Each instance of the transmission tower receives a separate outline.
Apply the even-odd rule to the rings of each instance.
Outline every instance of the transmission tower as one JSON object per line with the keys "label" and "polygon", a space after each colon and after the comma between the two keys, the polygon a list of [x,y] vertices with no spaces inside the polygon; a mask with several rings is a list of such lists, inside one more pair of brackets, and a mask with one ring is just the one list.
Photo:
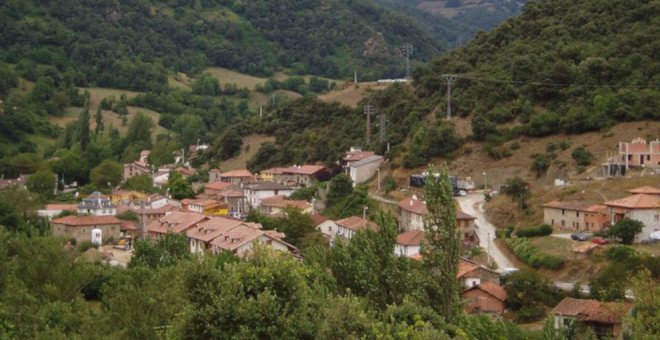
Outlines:
{"label": "transmission tower", "polygon": [[451,119],[451,88],[454,83],[455,83],[456,79],[456,74],[443,74],[442,76],[447,82],[447,120]]}
{"label": "transmission tower", "polygon": [[371,117],[375,112],[375,107],[369,102],[364,108],[364,113],[367,117],[366,137],[366,141],[367,147],[371,142]]}
{"label": "transmission tower", "polygon": [[407,79],[411,79],[410,66],[410,58],[413,52],[413,47],[411,44],[407,44],[403,46],[402,50],[406,57],[406,74],[405,78]]}

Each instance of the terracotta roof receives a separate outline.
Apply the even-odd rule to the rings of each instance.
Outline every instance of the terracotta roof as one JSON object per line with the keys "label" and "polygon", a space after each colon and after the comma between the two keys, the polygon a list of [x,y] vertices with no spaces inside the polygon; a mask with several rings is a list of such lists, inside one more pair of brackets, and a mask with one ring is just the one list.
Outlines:
{"label": "terracotta roof", "polygon": [[257,182],[255,183],[247,184],[245,187],[252,190],[289,190],[294,191],[291,188],[281,184],[272,182]]}
{"label": "terracotta roof", "polygon": [[425,201],[417,199],[411,198],[407,198],[399,201],[399,207],[403,210],[416,214],[420,215],[424,215],[428,214],[428,209],[427,209]]}
{"label": "terracotta roof", "polygon": [[137,226],[136,222],[132,221],[130,221],[122,220],[120,226],[120,230],[130,230],[135,231],[137,230]]}
{"label": "terracotta roof", "polygon": [[468,214],[463,212],[464,211],[457,210],[457,220],[474,220],[477,218]]}
{"label": "terracotta roof", "polygon": [[72,211],[77,211],[77,205],[75,204],[47,204],[45,208],[45,210],[53,210]]}
{"label": "terracotta roof", "polygon": [[221,173],[221,177],[237,177],[241,178],[246,177],[252,177],[253,175],[249,170],[245,169],[237,169],[239,170],[234,170]]}
{"label": "terracotta roof", "polygon": [[457,273],[457,278],[459,278],[463,277],[474,270],[481,267],[479,264],[460,258],[459,261]]}
{"label": "terracotta roof", "polygon": [[627,191],[633,194],[643,194],[656,195],[660,195],[660,189],[657,188],[652,186],[644,186],[633,189]]}
{"label": "terracotta roof", "polygon": [[194,169],[186,168],[182,167],[178,167],[174,170],[184,176],[192,176],[196,174],[198,172]]}
{"label": "terracotta roof", "polygon": [[289,173],[305,175],[313,175],[326,169],[326,167],[321,165],[303,165],[301,166],[294,166],[287,168],[283,170],[283,173]]}
{"label": "terracotta roof", "polygon": [[500,286],[492,282],[484,282],[479,285],[474,286],[469,288],[464,291],[465,292],[472,290],[477,289],[481,290],[489,294],[499,300],[503,302],[507,300],[507,294],[505,290]]}
{"label": "terracotta roof", "polygon": [[173,212],[150,223],[147,227],[149,232],[161,233],[174,232],[179,233],[184,232],[199,222],[208,218],[201,214],[185,212]]}
{"label": "terracotta roof", "polygon": [[633,305],[629,303],[605,303],[597,300],[585,299],[578,299],[566,297],[552,310],[552,314],[576,317],[581,320],[586,321],[617,324],[621,322],[623,317],[629,312]]}
{"label": "terracotta roof", "polygon": [[198,223],[196,227],[189,229],[186,233],[189,238],[200,240],[204,242],[208,242],[234,228],[245,223],[243,221],[220,217],[211,217],[209,220]]}
{"label": "terracotta roof", "polygon": [[236,227],[229,230],[221,236],[214,239],[211,242],[212,245],[224,250],[233,251],[245,244],[255,239],[264,234],[265,233],[261,230],[244,225],[241,225]]}
{"label": "terracotta roof", "polygon": [[194,204],[195,205],[201,206],[202,208],[207,209],[214,208],[222,205],[225,203],[216,200],[208,199],[196,199],[189,202],[188,205]]}
{"label": "terracotta roof", "polygon": [[421,245],[421,241],[425,238],[425,232],[421,230],[412,230],[399,234],[397,237],[397,244],[404,245],[417,246]]}
{"label": "terracotta roof", "polygon": [[345,161],[350,162],[359,161],[361,160],[375,155],[375,152],[371,151],[350,151],[352,152],[347,152],[346,156],[342,159]]}
{"label": "terracotta roof", "polygon": [[596,249],[599,245],[594,243],[588,242],[590,243],[585,243],[575,247],[572,250],[573,252],[581,254],[585,254],[594,249],[595,247]]}
{"label": "terracotta roof", "polygon": [[660,208],[660,196],[656,195],[638,194],[616,200],[610,201],[603,203],[607,206],[635,209],[656,209]]}
{"label": "terracotta roof", "polygon": [[289,200],[285,199],[285,196],[279,195],[275,196],[269,197],[261,199],[261,205],[266,207],[287,208],[295,208],[303,210],[309,207],[311,203],[303,200]]}
{"label": "terracotta roof", "polygon": [[584,202],[563,202],[558,200],[554,200],[547,203],[543,204],[543,207],[558,209],[572,210],[577,211],[586,211],[586,210],[591,204]]}
{"label": "terracotta roof", "polygon": [[225,197],[229,198],[234,197],[245,197],[245,195],[243,191],[239,190],[235,190],[227,189],[229,190],[224,190],[218,193],[218,197]]}
{"label": "terracotta roof", "polygon": [[209,173],[221,173],[221,170],[217,168],[214,168],[210,170]]}
{"label": "terracotta roof", "polygon": [[352,216],[335,222],[336,224],[344,227],[354,231],[362,230],[368,228],[374,230],[378,230],[378,225],[373,222],[366,220],[356,216]]}
{"label": "terracotta roof", "polygon": [[278,174],[280,174],[284,172],[287,168],[281,167],[273,167],[275,168],[265,169],[267,170],[262,170],[261,173]]}
{"label": "terracotta roof", "polygon": [[210,183],[205,185],[205,189],[218,190],[218,191],[226,189],[234,185],[231,183],[224,182],[220,181],[218,181],[216,182]]}
{"label": "terracotta roof", "polygon": [[83,226],[102,225],[119,224],[122,222],[114,216],[66,216],[50,221],[53,223],[66,225],[71,226]]}
{"label": "terracotta roof", "polygon": [[319,214],[315,214],[311,216],[314,222],[315,226],[317,226],[326,221],[330,219],[329,218],[321,215]]}

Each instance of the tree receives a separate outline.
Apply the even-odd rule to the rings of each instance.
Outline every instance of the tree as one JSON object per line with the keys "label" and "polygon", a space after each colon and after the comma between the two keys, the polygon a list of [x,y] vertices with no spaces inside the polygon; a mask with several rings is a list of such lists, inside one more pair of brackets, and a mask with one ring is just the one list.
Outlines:
{"label": "tree", "polygon": [[79,116],[78,123],[78,137],[82,151],[86,149],[90,141],[90,131],[89,122],[90,118],[89,107],[89,99],[86,100],[84,107]]}
{"label": "tree", "polygon": [[620,239],[623,244],[631,244],[634,240],[636,235],[642,231],[644,227],[643,223],[639,221],[627,218],[623,219],[614,225],[610,227],[608,234],[612,237]]}
{"label": "tree", "polygon": [[122,164],[112,160],[106,159],[98,166],[91,170],[90,179],[93,184],[99,188],[111,188],[117,186],[121,182],[123,175],[123,168]]}
{"label": "tree", "polygon": [[190,198],[194,197],[194,192],[192,188],[191,183],[179,173],[175,171],[171,171],[170,176],[168,182],[168,186],[169,192],[173,198],[178,199]]}
{"label": "tree", "polygon": [[199,139],[205,136],[206,131],[206,127],[204,123],[200,117],[196,115],[186,114],[176,117],[176,119],[171,129],[178,134],[181,143],[185,148],[189,145],[196,144]]}
{"label": "tree", "polygon": [[134,190],[144,192],[152,192],[154,189],[152,176],[148,174],[143,174],[135,176],[128,179],[122,184],[122,188],[130,190]]}
{"label": "tree", "polygon": [[216,141],[215,146],[216,152],[214,153],[218,156],[220,160],[225,160],[233,157],[240,154],[242,144],[243,144],[241,136],[237,133],[235,129],[227,129]]}
{"label": "tree", "polygon": [[550,160],[547,155],[541,154],[535,157],[531,167],[532,169],[536,174],[537,178],[542,176],[546,173],[550,166]]}
{"label": "tree", "polygon": [[633,278],[633,291],[635,298],[635,302],[634,313],[628,317],[632,330],[632,335],[635,339],[648,340],[660,338],[660,313],[658,313],[658,306],[660,306],[660,286],[653,279],[648,271],[642,270],[637,276]]}
{"label": "tree", "polygon": [[56,185],[56,175],[48,169],[43,169],[33,174],[28,178],[27,183],[28,190],[41,196],[46,199],[52,198]]}
{"label": "tree", "polygon": [[171,233],[167,233],[163,239],[158,241],[148,240],[136,242],[135,249],[135,253],[130,263],[131,267],[140,266],[146,266],[151,268],[155,268],[171,266],[182,260],[190,257],[190,253],[187,236],[185,234]]}
{"label": "tree", "polygon": [[97,135],[104,130],[104,122],[103,117],[102,110],[101,106],[99,106],[95,114],[95,120],[96,124],[95,129],[95,135]]}
{"label": "tree", "polygon": [[510,197],[513,202],[519,199],[521,210],[526,209],[526,204],[525,202],[529,195],[528,184],[521,178],[516,176],[512,178],[507,179],[506,184],[502,187],[501,191],[505,194]]}
{"label": "tree", "polygon": [[[425,236],[422,247],[423,263],[428,270],[432,278],[427,291],[432,299],[437,299],[440,312],[448,322],[454,320],[459,310],[459,283],[456,278],[460,253],[460,231],[456,226],[456,204],[453,197],[453,189],[446,166],[441,169],[440,176],[429,176],[424,189],[426,204],[429,213],[424,220]],[[428,173],[433,175],[436,171],[433,166],[429,166]]]}
{"label": "tree", "polygon": [[507,307],[517,312],[517,319],[524,322],[527,322],[540,319],[545,315],[545,307],[554,306],[561,300],[562,296],[561,292],[552,286],[552,283],[538,275],[536,272],[529,270],[524,270],[511,274],[506,277],[506,281],[504,287],[508,294]]}
{"label": "tree", "polygon": [[328,192],[326,196],[326,207],[330,207],[335,205],[342,200],[353,193],[353,188],[352,181],[348,175],[341,173],[332,179],[329,184],[329,188]]}
{"label": "tree", "polygon": [[128,129],[126,138],[129,144],[136,144],[140,143],[148,147],[152,146],[151,145],[151,139],[152,131],[154,124],[151,118],[147,115],[142,112],[138,112],[129,123]]}
{"label": "tree", "polygon": [[574,149],[572,153],[572,157],[576,162],[576,163],[579,167],[583,167],[589,165],[594,160],[595,156],[584,147],[579,147],[575,149]]}

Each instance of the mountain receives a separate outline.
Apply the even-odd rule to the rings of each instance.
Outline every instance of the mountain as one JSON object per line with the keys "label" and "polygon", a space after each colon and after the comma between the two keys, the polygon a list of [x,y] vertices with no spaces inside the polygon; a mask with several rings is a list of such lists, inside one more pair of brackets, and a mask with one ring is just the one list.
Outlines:
{"label": "mountain", "polygon": [[356,70],[368,78],[402,76],[403,57],[400,49],[405,43],[416,46],[415,60],[429,60],[443,50],[442,45],[413,20],[384,8],[369,0],[349,1],[333,0],[171,1],[144,0],[98,1],[71,0],[39,1],[3,1],[0,7],[0,38],[1,59],[11,64],[20,64],[19,69],[29,69],[36,64],[52,65],[75,80],[78,86],[94,85],[135,90],[161,90],[165,82],[165,69],[194,74],[207,66],[219,66],[250,74],[270,76],[275,72],[287,69],[296,73],[321,75],[331,77],[351,77]]}
{"label": "mountain", "polygon": [[437,38],[453,46],[459,46],[468,42],[479,30],[491,30],[503,21],[520,13],[527,0],[440,0],[432,1],[410,0],[375,0],[380,4],[390,9],[398,11],[414,18]]}

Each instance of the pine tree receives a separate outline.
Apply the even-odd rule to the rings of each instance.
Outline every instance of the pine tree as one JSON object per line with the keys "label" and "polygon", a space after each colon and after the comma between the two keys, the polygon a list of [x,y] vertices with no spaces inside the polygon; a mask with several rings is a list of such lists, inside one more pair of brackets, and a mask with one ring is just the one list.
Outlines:
{"label": "pine tree", "polygon": [[439,302],[438,311],[444,315],[447,321],[453,320],[459,310],[459,284],[456,278],[460,253],[460,238],[459,231],[456,225],[456,208],[453,196],[452,186],[446,166],[441,171],[439,177],[434,176],[435,170],[431,165],[428,170],[429,175],[424,189],[427,208],[429,213],[424,221],[425,233],[425,241],[422,247],[422,252],[425,265],[428,269],[431,276],[431,281],[426,289],[431,298]]}

